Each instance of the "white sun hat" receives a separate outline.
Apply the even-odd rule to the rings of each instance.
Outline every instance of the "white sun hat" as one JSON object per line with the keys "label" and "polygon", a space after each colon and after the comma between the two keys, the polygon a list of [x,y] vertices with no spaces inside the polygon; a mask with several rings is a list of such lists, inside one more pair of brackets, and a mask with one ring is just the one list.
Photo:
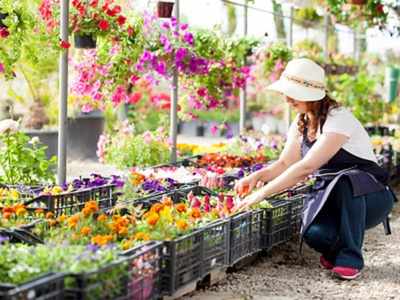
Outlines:
{"label": "white sun hat", "polygon": [[287,65],[279,80],[268,86],[268,89],[279,92],[295,100],[307,102],[310,101],[316,101],[321,100],[326,96],[325,83],[325,73],[324,69],[312,60],[305,58],[291,60]]}

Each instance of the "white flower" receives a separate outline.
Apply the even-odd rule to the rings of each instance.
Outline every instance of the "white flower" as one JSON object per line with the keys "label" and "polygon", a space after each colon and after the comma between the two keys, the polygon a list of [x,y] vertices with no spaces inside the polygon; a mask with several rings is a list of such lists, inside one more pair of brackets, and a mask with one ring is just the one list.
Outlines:
{"label": "white flower", "polygon": [[266,135],[268,135],[271,131],[270,125],[269,127],[267,124],[264,124],[261,129],[262,132]]}
{"label": "white flower", "polygon": [[29,142],[29,144],[35,145],[39,143],[40,143],[40,141],[39,137],[33,137]]}
{"label": "white flower", "polygon": [[0,121],[0,134],[7,132],[14,132],[18,131],[19,125],[19,123],[11,119],[5,119],[7,120]]}

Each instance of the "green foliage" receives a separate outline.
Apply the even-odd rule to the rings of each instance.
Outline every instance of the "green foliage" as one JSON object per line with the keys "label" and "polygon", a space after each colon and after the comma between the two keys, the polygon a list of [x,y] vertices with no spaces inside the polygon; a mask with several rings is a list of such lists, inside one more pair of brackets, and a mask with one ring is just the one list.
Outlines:
{"label": "green foliage", "polygon": [[264,70],[264,74],[266,75],[270,74],[273,70],[278,60],[280,60],[284,63],[289,61],[293,58],[293,54],[291,49],[290,49],[284,44],[279,42],[277,43],[272,44],[272,46],[267,48],[265,53]]}
{"label": "green foliage", "polygon": [[48,161],[45,153],[46,147],[41,145],[38,141],[33,140],[28,136],[22,132],[10,133],[7,132],[0,135],[0,140],[1,144],[0,149],[0,169],[2,174],[0,177],[0,182],[8,184],[17,184],[36,185],[42,183],[53,183],[55,179],[52,170],[56,162],[56,158],[54,157]]}
{"label": "green foliage", "polygon": [[306,8],[302,8],[295,10],[294,17],[294,21],[298,24],[304,27],[311,27],[316,25],[322,20],[322,16],[318,15],[315,9],[311,7],[304,7]]}
{"label": "green foliage", "polygon": [[105,155],[105,162],[112,164],[121,170],[133,167],[146,167],[168,162],[169,160],[169,148],[166,142],[165,134],[159,130],[152,132],[148,131],[142,134],[135,134],[132,132],[127,132],[121,129],[108,137],[109,138],[106,146]]}
{"label": "green foliage", "polygon": [[228,54],[228,57],[233,59],[239,66],[243,65],[245,61],[245,58],[253,54],[254,49],[258,46],[260,42],[259,39],[248,37],[244,37],[240,38],[230,39],[226,40],[225,50]]}
{"label": "green foliage", "polygon": [[231,123],[238,122],[239,120],[239,113],[238,109],[215,109],[217,110],[207,111],[200,111],[196,112],[196,114],[199,119],[199,120],[206,121],[214,121],[218,123],[222,123],[226,122]]}
{"label": "green foliage", "polygon": [[377,95],[375,91],[376,87],[377,79],[361,71],[357,76],[353,76],[345,74],[335,77],[330,77],[330,82],[331,90],[333,90],[332,96],[346,106],[351,109],[354,114],[363,124],[379,122],[382,118],[383,113],[389,108],[382,98]]}
{"label": "green foliage", "polygon": [[[48,245],[29,246],[20,244],[5,244],[0,247],[0,282],[19,285],[43,275],[51,272],[80,273],[88,273],[99,269],[118,260],[118,252],[111,248],[103,248],[94,252],[84,246]],[[116,295],[121,295],[121,274],[128,271],[126,263],[122,263],[105,272],[85,277],[89,284],[95,284],[93,289],[88,290],[88,299],[98,299],[106,294],[111,299]],[[67,288],[82,288],[76,285],[79,283],[70,278],[65,281]],[[97,283],[109,284],[107,290]]]}

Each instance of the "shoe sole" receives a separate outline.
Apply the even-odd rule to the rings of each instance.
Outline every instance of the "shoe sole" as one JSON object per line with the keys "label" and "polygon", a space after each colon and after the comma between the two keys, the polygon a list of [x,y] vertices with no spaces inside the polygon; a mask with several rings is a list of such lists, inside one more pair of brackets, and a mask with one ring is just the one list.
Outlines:
{"label": "shoe sole", "polygon": [[360,272],[354,275],[342,275],[338,273],[334,272],[332,272],[335,277],[340,279],[351,280],[355,279],[361,275],[361,273]]}

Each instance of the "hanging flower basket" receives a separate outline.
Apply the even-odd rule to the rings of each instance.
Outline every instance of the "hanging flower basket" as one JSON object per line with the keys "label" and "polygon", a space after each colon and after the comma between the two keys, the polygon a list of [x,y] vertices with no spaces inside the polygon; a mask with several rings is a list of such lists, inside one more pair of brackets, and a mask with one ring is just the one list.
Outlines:
{"label": "hanging flower basket", "polygon": [[7,28],[7,26],[2,22],[6,17],[7,19],[8,14],[6,14],[0,13],[0,28]]}
{"label": "hanging flower basket", "polygon": [[348,0],[349,4],[356,5],[364,5],[366,4],[366,0],[349,0],[349,2]]}
{"label": "hanging flower basket", "polygon": [[157,14],[159,18],[171,18],[174,4],[174,2],[160,1],[157,4]]}
{"label": "hanging flower basket", "polygon": [[82,49],[91,49],[96,48],[96,40],[94,36],[90,35],[80,35],[75,33],[74,36],[74,40],[75,48]]}

